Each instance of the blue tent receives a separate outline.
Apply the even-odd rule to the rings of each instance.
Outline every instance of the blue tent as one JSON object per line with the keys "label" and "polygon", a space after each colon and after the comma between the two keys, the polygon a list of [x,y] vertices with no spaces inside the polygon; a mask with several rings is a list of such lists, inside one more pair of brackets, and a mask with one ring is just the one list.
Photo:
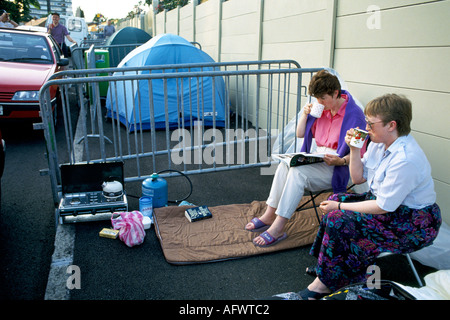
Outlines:
{"label": "blue tent", "polygon": [[[166,85],[162,79],[151,80],[151,92],[149,92],[149,80],[112,82],[108,91],[106,106],[108,111],[107,116],[114,118],[118,116],[121,122],[128,127],[130,132],[142,127],[142,129],[150,129],[153,120],[157,129],[166,128],[166,120],[171,129],[179,126],[183,120],[186,126],[195,121],[200,120],[207,126],[223,127],[225,122],[225,85],[222,77],[194,77],[180,78],[167,79]],[[192,63],[207,63],[215,61],[208,55],[183,38],[172,34],[163,34],[155,37],[131,52],[121,61],[118,67],[154,66],[171,64]],[[179,72],[187,72],[187,69],[167,69],[163,70],[151,70],[152,74]],[[214,68],[191,68],[190,71],[210,71]],[[154,118],[152,120],[150,102],[152,98]],[[149,70],[138,72],[142,74],[149,74]],[[133,70],[124,74],[137,74]],[[114,75],[121,75],[123,72],[118,72]],[[141,112],[137,112],[140,106]]]}
{"label": "blue tent", "polygon": [[[110,67],[116,67],[125,56],[133,50],[137,46],[145,43],[152,38],[148,33],[141,29],[133,27],[126,27],[117,31],[109,37],[106,41],[106,46],[113,46],[108,48],[109,53],[110,57]],[[119,46],[113,47],[116,45],[128,45],[126,46]],[[136,46],[133,47],[134,43]]]}

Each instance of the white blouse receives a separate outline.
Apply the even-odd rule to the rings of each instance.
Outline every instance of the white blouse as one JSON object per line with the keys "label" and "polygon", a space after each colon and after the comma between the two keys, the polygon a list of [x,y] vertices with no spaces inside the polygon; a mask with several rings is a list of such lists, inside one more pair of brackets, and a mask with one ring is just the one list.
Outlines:
{"label": "white blouse", "polygon": [[385,211],[392,212],[396,210],[400,205],[404,205],[414,209],[422,208],[435,203],[436,199],[436,195],[434,189],[434,183],[431,174],[431,167],[423,151],[415,140],[411,135],[398,137],[392,145],[386,150],[384,143],[370,143],[368,149],[363,158],[364,170],[363,174],[372,192],[377,198],[377,205]]}

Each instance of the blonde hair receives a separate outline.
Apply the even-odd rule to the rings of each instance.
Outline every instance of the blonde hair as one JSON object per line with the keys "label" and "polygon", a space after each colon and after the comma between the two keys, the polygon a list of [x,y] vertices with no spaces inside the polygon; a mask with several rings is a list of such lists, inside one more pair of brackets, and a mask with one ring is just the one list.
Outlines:
{"label": "blonde hair", "polygon": [[410,124],[412,120],[412,102],[404,96],[395,94],[386,94],[382,96],[374,99],[368,103],[364,111],[365,115],[370,116],[379,116],[385,125],[391,121],[396,121],[397,125],[397,131],[399,136],[409,135],[411,129]]}

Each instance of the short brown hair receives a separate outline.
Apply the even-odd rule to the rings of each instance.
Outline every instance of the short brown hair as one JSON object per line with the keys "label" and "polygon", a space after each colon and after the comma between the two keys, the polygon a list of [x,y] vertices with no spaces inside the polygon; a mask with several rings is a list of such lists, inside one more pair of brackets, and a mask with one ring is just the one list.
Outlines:
{"label": "short brown hair", "polygon": [[314,75],[311,80],[309,84],[308,90],[310,95],[316,97],[320,97],[327,94],[332,96],[337,89],[338,91],[338,97],[342,96],[341,95],[341,86],[339,81],[337,77],[325,70],[321,70]]}
{"label": "short brown hair", "polygon": [[399,136],[409,135],[411,129],[410,124],[412,120],[412,102],[404,96],[395,94],[386,94],[382,96],[371,100],[367,105],[364,111],[365,115],[372,116],[379,116],[385,125],[391,121],[396,121],[397,125],[397,131]]}

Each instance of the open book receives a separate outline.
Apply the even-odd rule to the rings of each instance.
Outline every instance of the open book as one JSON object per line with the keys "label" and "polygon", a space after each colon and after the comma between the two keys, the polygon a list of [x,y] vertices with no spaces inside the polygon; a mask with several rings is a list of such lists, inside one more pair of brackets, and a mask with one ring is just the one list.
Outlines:
{"label": "open book", "polygon": [[306,165],[314,163],[323,162],[323,157],[324,159],[325,154],[329,154],[338,155],[337,153],[310,153],[303,152],[299,153],[277,154],[272,154],[272,158],[275,160],[279,160],[285,162],[288,166],[293,167],[295,166]]}

